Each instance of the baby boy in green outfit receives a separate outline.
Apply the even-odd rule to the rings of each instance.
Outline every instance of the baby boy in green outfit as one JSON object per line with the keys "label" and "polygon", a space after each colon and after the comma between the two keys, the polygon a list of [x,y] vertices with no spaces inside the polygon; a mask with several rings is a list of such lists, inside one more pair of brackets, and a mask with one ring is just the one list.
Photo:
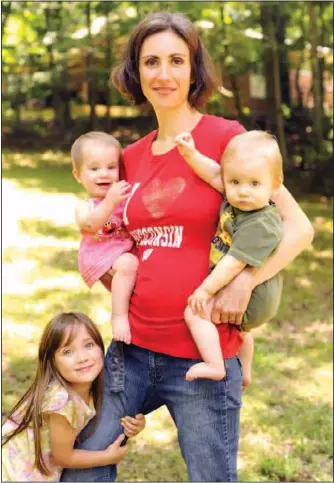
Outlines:
{"label": "baby boy in green outfit", "polygon": [[[204,361],[191,367],[185,376],[188,381],[198,378],[208,378],[219,380],[225,378],[225,367],[217,330],[210,318],[213,296],[247,266],[260,267],[277,246],[283,234],[281,218],[274,204],[270,201],[274,192],[280,188],[283,178],[282,159],[278,145],[274,137],[266,132],[252,131],[234,137],[229,143],[223,155],[221,168],[217,163],[199,152],[190,133],[183,133],[175,138],[180,153],[197,174],[214,188],[225,195],[225,199],[222,203],[217,231],[211,243],[210,262],[211,271],[208,276],[189,298],[185,314],[185,319]],[[243,368],[243,383],[245,387],[251,381],[251,367],[253,352],[253,337],[249,331],[263,324],[276,314],[280,301],[282,289],[282,276],[278,273],[275,277],[257,286],[253,291],[240,328],[244,341],[239,353]]]}

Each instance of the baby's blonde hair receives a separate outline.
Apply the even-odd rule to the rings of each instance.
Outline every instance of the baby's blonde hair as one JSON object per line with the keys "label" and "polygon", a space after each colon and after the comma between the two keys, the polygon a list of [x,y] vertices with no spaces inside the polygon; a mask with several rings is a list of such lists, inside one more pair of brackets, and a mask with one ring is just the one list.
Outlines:
{"label": "baby's blonde hair", "polygon": [[270,165],[272,177],[275,185],[278,186],[283,182],[283,162],[278,143],[275,137],[267,132],[254,130],[235,136],[228,144],[223,154],[222,171],[228,162],[232,162],[237,153],[245,153],[254,152],[254,156],[261,155]]}
{"label": "baby's blonde hair", "polygon": [[77,171],[80,171],[81,165],[82,163],[84,147],[86,142],[95,142],[102,143],[108,146],[114,146],[121,154],[121,146],[119,142],[111,135],[103,132],[97,131],[92,131],[82,135],[75,140],[71,148],[71,155],[73,166]]}

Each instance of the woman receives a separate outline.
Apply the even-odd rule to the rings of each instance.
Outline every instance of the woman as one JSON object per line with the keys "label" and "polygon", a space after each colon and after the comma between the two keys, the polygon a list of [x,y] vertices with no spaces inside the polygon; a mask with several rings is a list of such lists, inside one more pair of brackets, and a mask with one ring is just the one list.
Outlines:
{"label": "woman", "polygon": [[[245,131],[239,123],[199,113],[198,107],[202,106],[218,84],[212,63],[192,23],[182,15],[163,12],[147,16],[135,28],[130,38],[123,63],[112,72],[112,79],[117,88],[137,105],[149,101],[156,114],[159,128],[127,148],[124,153],[125,176],[134,188],[124,210],[124,221],[137,243],[139,262],[138,277],[131,301],[129,317],[133,344],[110,348],[106,357],[106,389],[103,410],[95,432],[79,447],[98,450],[107,446],[119,433],[118,419],[123,412],[128,414],[147,413],[165,404],[177,425],[179,442],[191,481],[237,481],[237,459],[242,373],[237,355],[241,342],[237,328],[254,287],[273,276],[287,265],[312,240],[312,226],[285,187],[274,199],[284,223],[284,237],[276,253],[258,270],[245,270],[218,294],[211,320],[217,323],[226,363],[226,378],[219,382],[200,378],[190,383],[185,381],[186,372],[200,356],[183,319],[187,298],[207,275],[210,241],[215,231],[221,197],[208,185],[196,176],[179,154],[174,141],[176,135],[185,131],[191,131],[199,151],[219,162],[226,146],[232,137]],[[62,481],[112,481],[117,474],[114,466],[87,470],[65,471]],[[117,395],[119,404],[114,404]]]}

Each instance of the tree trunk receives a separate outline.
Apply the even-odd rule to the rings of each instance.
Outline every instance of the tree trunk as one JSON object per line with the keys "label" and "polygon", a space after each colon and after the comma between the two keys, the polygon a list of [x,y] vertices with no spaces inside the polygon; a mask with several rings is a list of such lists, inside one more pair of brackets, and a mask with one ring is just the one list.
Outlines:
{"label": "tree trunk", "polygon": [[[111,28],[110,13],[110,9],[106,14],[106,53],[105,57],[106,65],[107,73],[111,67],[112,63],[112,39]],[[106,89],[106,113],[105,117],[106,121],[106,128],[109,133],[111,130],[111,119],[110,115],[111,97],[109,82],[107,82]],[[109,79],[109,74],[108,77]]]}
{"label": "tree trunk", "polygon": [[[320,31],[320,44],[321,46],[325,46],[327,45],[326,38],[327,27],[324,18],[324,10],[326,6],[327,5],[319,1],[320,16],[319,14],[321,26]],[[324,105],[325,97],[324,80],[325,60],[324,55],[321,55],[319,59],[320,86],[321,102],[323,113],[322,115],[324,116]]]}
{"label": "tree trunk", "polygon": [[[230,81],[234,100],[238,118],[241,119],[243,115],[239,89],[236,76],[232,72],[228,72],[228,76]],[[224,3],[220,1],[219,7],[220,5],[221,31],[221,37],[220,41],[224,41],[227,37],[226,26],[224,20]],[[229,55],[229,47],[227,42],[224,42],[224,53],[220,54],[221,75],[223,78],[225,60]]]}
{"label": "tree trunk", "polygon": [[241,119],[243,115],[241,102],[239,89],[236,77],[234,74],[229,74],[230,81],[234,99],[235,103],[235,107],[237,112],[237,116]]}
{"label": "tree trunk", "polygon": [[[53,97],[52,104],[55,112],[54,123],[55,128],[64,136],[72,122],[71,117],[68,81],[68,75],[67,54],[65,54],[62,62],[54,63],[53,52],[49,50],[50,57],[49,58],[49,62],[52,67],[53,87],[52,85],[53,93]],[[51,13],[53,17],[52,24],[53,29],[57,32],[57,39],[58,43],[62,39],[63,25],[62,17],[63,13],[63,2],[59,1],[58,3],[58,8],[50,12],[49,18],[46,14],[46,20],[50,22],[49,27],[51,24]]]}
{"label": "tree trunk", "polygon": [[[49,8],[50,7],[46,7],[45,12],[46,32],[46,33],[51,31],[52,30],[51,21],[51,12]],[[47,45],[47,49],[49,54],[49,70],[50,68],[51,72],[54,67],[53,48],[53,43],[51,43]]]}
{"label": "tree trunk", "polygon": [[280,148],[284,162],[288,163],[284,129],[284,119],[281,106],[280,68],[278,48],[276,40],[276,34],[274,22],[274,5],[268,2],[261,2],[261,23],[264,40],[264,60],[266,84],[268,121],[267,124],[268,129],[276,135]]}
{"label": "tree trunk", "polygon": [[314,102],[313,113],[313,127],[314,139],[316,148],[320,149],[320,145],[323,138],[323,111],[321,91],[321,79],[317,49],[319,36],[318,34],[317,19],[318,11],[316,2],[313,1],[309,3],[310,32],[311,54],[311,59],[313,83],[313,98]]}
{"label": "tree trunk", "polygon": [[281,98],[283,103],[290,107],[291,107],[290,85],[289,74],[289,64],[286,45],[285,46],[286,28],[286,24],[287,18],[285,13],[280,10],[284,8],[284,4],[276,8],[277,18],[277,33],[276,37],[279,51],[280,77],[281,93]]}
{"label": "tree trunk", "polygon": [[22,83],[21,76],[17,76],[17,89],[12,102],[12,107],[14,110],[15,115],[14,116],[14,130],[20,130],[21,126],[21,114],[22,106],[24,103],[24,96],[22,93]]}
{"label": "tree trunk", "polygon": [[96,130],[96,124],[97,118],[96,113],[95,96],[94,73],[93,59],[94,57],[92,44],[91,23],[91,2],[86,2],[86,22],[88,33],[89,46],[88,48],[86,60],[87,71],[88,93],[88,100],[90,107],[90,126],[92,130]]}
{"label": "tree trunk", "polygon": [[305,46],[306,34],[304,18],[306,13],[305,4],[303,4],[301,8],[302,8],[302,19],[300,27],[302,32],[302,37],[301,37],[303,42],[301,47],[300,50],[300,55],[297,67],[296,66],[295,86],[297,94],[297,106],[300,110],[304,108],[304,104],[302,91],[299,83],[300,75],[300,70],[302,69],[305,59]]}
{"label": "tree trunk", "polygon": [[2,39],[4,32],[11,10],[12,6],[12,2],[1,2],[2,6],[1,19],[1,39]]}

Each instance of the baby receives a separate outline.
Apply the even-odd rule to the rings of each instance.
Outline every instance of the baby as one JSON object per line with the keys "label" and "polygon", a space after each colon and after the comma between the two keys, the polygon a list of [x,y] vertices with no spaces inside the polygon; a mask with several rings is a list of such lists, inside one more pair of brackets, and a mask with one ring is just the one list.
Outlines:
{"label": "baby", "polygon": [[77,181],[82,184],[88,194],[88,199],[78,201],[75,214],[82,236],[79,252],[79,270],[85,282],[90,287],[99,279],[108,290],[112,292],[112,330],[114,339],[130,344],[131,336],[128,315],[129,302],[135,283],[138,264],[138,258],[133,254],[134,242],[123,225],[123,211],[125,200],[130,196],[130,185],[125,181],[119,181],[119,165],[121,153],[121,147],[118,141],[111,135],[101,132],[88,132],[77,139],[72,146],[71,153],[73,164],[73,174]]}
{"label": "baby", "polygon": [[[221,165],[200,153],[196,148],[191,133],[184,133],[176,136],[176,143],[181,155],[200,177],[225,196],[220,212],[220,218],[216,234],[211,242],[210,263],[211,272],[208,276],[189,298],[185,314],[185,319],[204,361],[191,367],[185,378],[190,381],[197,378],[208,378],[219,380],[225,378],[225,367],[217,329],[211,321],[212,297],[247,266],[260,267],[277,246],[282,236],[282,223],[281,218],[274,204],[270,201],[275,191],[279,189],[283,180],[282,159],[278,145],[273,136],[265,132],[251,131],[234,137],[229,143],[224,152]],[[247,386],[251,380],[251,368],[253,352],[253,339],[250,330],[263,324],[275,315],[279,306],[282,288],[282,275],[278,274],[271,279],[256,287],[253,291],[240,328],[244,341],[239,353],[243,368],[243,385]]]}

